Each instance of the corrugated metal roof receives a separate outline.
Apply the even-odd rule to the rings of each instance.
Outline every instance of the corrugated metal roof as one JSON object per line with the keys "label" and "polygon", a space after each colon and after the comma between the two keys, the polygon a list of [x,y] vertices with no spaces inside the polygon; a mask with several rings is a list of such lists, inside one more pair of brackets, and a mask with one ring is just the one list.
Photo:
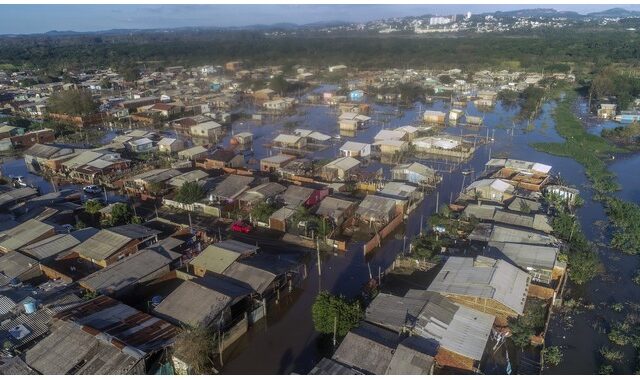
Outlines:
{"label": "corrugated metal roof", "polygon": [[[494,248],[506,256],[504,257],[523,269],[531,268],[552,270],[555,264],[559,250],[558,248],[554,247],[514,243],[490,242],[489,246]],[[494,258],[499,256],[490,255]]]}
{"label": "corrugated metal roof", "polygon": [[223,271],[224,275],[246,284],[258,294],[263,294],[264,292],[275,279],[277,275],[268,271],[251,266],[241,262],[233,262],[228,268]]}
{"label": "corrugated metal roof", "polygon": [[427,290],[445,295],[449,294],[492,299],[508,307],[518,314],[522,314],[527,294],[530,278],[528,274],[503,260],[495,260],[479,255],[476,259],[468,257],[450,257],[431,284]]}
{"label": "corrugated metal roof", "polygon": [[21,188],[4,192],[0,194],[0,207],[1,207],[9,203],[13,202],[33,196],[37,195],[39,193],[36,189],[29,187]]}
{"label": "corrugated metal roof", "polygon": [[534,231],[505,227],[496,225],[494,226],[490,237],[490,241],[495,242],[504,242],[528,244],[543,245],[553,245],[558,241],[554,237],[547,234]]}
{"label": "corrugated metal roof", "polygon": [[115,293],[123,289],[136,284],[142,281],[149,281],[166,272],[158,273],[165,266],[168,273],[168,265],[180,255],[168,256],[149,249],[144,249],[110,266],[93,273],[79,281],[80,285],[92,291],[104,294]]}
{"label": "corrugated metal roof", "polygon": [[253,177],[231,174],[216,186],[214,190],[209,194],[215,198],[230,199],[239,196],[242,192],[246,190],[249,185],[254,181]]}
{"label": "corrugated metal roof", "polygon": [[356,212],[362,220],[381,220],[389,217],[390,212],[395,209],[395,200],[377,195],[367,195],[359,205]]}
{"label": "corrugated metal roof", "polygon": [[76,231],[70,234],[58,234],[22,248],[21,250],[39,260],[44,260],[50,257],[54,256],[71,249],[92,236],[96,234],[99,230],[92,227]]}
{"label": "corrugated metal roof", "polygon": [[241,256],[241,253],[236,252],[218,247],[214,245],[210,245],[189,263],[195,267],[202,268],[208,271],[220,274]]}
{"label": "corrugated metal roof", "polygon": [[128,224],[109,228],[108,230],[123,236],[133,239],[144,239],[161,233],[162,232],[142,225],[136,224]]}
{"label": "corrugated metal roof", "polygon": [[337,361],[359,369],[367,373],[381,375],[385,374],[400,339],[398,335],[388,330],[363,322],[360,326],[350,331],[344,339],[334,354],[332,358]]}
{"label": "corrugated metal roof", "polygon": [[173,321],[191,326],[207,326],[219,317],[220,313],[226,308],[242,297],[250,294],[251,290],[240,286],[221,277],[208,276],[208,277],[185,281],[160,303],[154,310],[156,314]]}
{"label": "corrugated metal roof", "polygon": [[4,248],[6,251],[15,250],[31,243],[46,234],[54,231],[54,227],[50,225],[34,219],[31,219],[11,229],[0,233],[0,247]]}
{"label": "corrugated metal roof", "polygon": [[29,257],[19,252],[14,251],[0,256],[0,273],[6,276],[10,279],[13,278],[17,278],[24,273],[34,268],[38,268],[38,263],[36,260]]}
{"label": "corrugated metal roof", "polygon": [[282,197],[285,203],[286,204],[292,206],[298,206],[304,203],[310,198],[314,191],[313,189],[305,187],[294,185],[290,185],[287,189],[283,194]]}
{"label": "corrugated metal roof", "polygon": [[384,375],[428,375],[432,373],[435,362],[435,348],[431,342],[421,337],[415,336],[410,336],[400,343],[396,349]]}
{"label": "corrugated metal roof", "polygon": [[381,326],[398,333],[402,331],[409,321],[413,320],[417,316],[424,306],[427,301],[426,299],[421,299],[405,297],[401,297],[384,293],[379,293],[366,309],[365,318],[368,322]]}
{"label": "corrugated metal roof", "polygon": [[132,239],[106,229],[105,230],[101,230],[96,234],[84,242],[75,247],[73,250],[83,256],[92,259],[99,261],[106,259],[115,253],[124,246],[129,243]]}
{"label": "corrugated metal roof", "polygon": [[327,358],[323,358],[316,365],[309,373],[309,375],[357,375],[361,374],[360,372],[334,360]]}

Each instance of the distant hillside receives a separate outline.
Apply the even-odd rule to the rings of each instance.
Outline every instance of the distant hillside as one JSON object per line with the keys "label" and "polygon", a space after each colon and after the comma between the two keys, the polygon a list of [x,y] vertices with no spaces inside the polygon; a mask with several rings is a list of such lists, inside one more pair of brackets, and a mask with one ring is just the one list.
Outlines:
{"label": "distant hillside", "polygon": [[640,11],[633,11],[627,10],[623,8],[613,8],[608,10],[597,12],[587,14],[587,16],[594,18],[623,18],[636,17],[640,17]]}

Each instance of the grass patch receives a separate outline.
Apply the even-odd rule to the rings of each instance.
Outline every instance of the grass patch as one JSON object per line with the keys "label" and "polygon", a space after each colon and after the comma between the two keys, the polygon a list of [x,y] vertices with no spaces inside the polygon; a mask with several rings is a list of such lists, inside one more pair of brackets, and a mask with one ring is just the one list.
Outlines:
{"label": "grass patch", "polygon": [[582,165],[596,193],[595,198],[600,199],[604,204],[614,229],[611,246],[629,254],[637,254],[640,250],[640,208],[637,204],[620,200],[613,197],[610,194],[621,189],[614,176],[608,169],[606,162],[612,154],[629,152],[628,150],[618,147],[602,137],[590,134],[583,127],[580,121],[573,113],[571,105],[576,98],[576,92],[569,91],[567,96],[558,103],[554,113],[557,133],[566,140],[562,143],[537,143],[531,144],[535,149],[547,153],[559,156],[570,157]]}

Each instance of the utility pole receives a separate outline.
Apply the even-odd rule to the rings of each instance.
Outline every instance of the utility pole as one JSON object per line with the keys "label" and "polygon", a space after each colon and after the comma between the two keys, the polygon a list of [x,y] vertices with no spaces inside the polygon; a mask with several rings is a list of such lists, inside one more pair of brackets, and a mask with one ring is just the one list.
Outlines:
{"label": "utility pole", "polygon": [[334,349],[337,343],[336,334],[337,336],[337,320],[338,318],[337,313],[334,317],[334,321],[333,338],[333,343]]}
{"label": "utility pole", "polygon": [[317,260],[318,273],[319,277],[320,277],[322,273],[321,264],[321,259],[320,255],[319,242],[317,238],[316,237],[316,242]]}
{"label": "utility pole", "polygon": [[436,195],[436,215],[439,211],[439,190]]}

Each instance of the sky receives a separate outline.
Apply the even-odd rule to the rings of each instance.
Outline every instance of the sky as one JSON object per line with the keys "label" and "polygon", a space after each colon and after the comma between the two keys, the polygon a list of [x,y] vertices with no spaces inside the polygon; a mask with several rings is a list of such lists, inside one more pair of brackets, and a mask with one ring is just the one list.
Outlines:
{"label": "sky", "polygon": [[[283,22],[301,24],[329,21],[363,22],[385,18],[431,14],[445,15],[470,12],[477,13],[534,8],[552,8],[586,13],[619,7],[615,5],[552,4],[548,5],[493,5],[467,4],[445,5],[431,4],[387,5],[237,5],[165,5],[0,5],[0,34],[18,34],[41,33],[54,30],[63,31],[96,31],[112,29],[139,29],[208,26],[224,27],[279,23]],[[627,4],[619,6],[627,9],[640,11],[640,5]]]}

